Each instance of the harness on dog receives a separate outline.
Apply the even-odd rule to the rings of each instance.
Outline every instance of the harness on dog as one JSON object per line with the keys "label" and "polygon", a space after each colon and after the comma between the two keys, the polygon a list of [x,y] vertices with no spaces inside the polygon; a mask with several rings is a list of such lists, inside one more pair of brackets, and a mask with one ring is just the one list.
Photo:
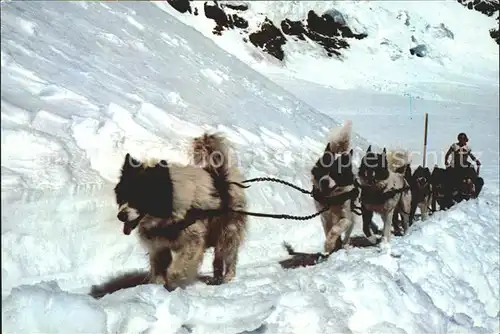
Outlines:
{"label": "harness on dog", "polygon": [[351,191],[334,196],[328,196],[330,197],[322,196],[314,187],[311,191],[301,188],[286,181],[274,178],[266,177],[261,177],[243,181],[240,183],[236,182],[229,182],[242,188],[250,188],[241,183],[265,182],[274,182],[283,184],[293,188],[305,194],[309,194],[318,202],[326,207],[312,215],[306,216],[292,216],[284,214],[265,214],[231,210],[231,212],[244,213],[253,216],[283,219],[308,220],[328,211],[331,206],[340,205],[351,199],[351,211],[358,215],[361,215],[361,208],[355,205],[354,201],[359,195],[359,190],[355,184],[354,187]]}
{"label": "harness on dog", "polygon": [[344,204],[347,200],[351,200],[351,211],[357,215],[361,215],[361,208],[354,204],[355,199],[359,196],[359,189],[354,183],[354,187],[351,191],[334,196],[328,197],[321,196],[316,190],[309,191],[282,180],[268,177],[263,177],[246,180],[240,183],[236,182],[229,182],[229,184],[233,184],[242,188],[248,188],[251,186],[246,186],[241,183],[246,183],[266,181],[280,183],[291,187],[303,193],[311,195],[317,201],[326,207],[313,214],[305,216],[299,216],[284,214],[271,214],[251,212],[226,208],[206,210],[192,208],[188,212],[184,220],[173,224],[153,227],[143,232],[145,237],[149,238],[158,237],[164,237],[170,239],[176,239],[181,231],[192,225],[198,220],[218,216],[222,214],[233,213],[237,213],[252,216],[279,219],[299,220],[302,221],[311,219],[329,210],[331,206]]}
{"label": "harness on dog", "polygon": [[410,187],[412,194],[412,200],[416,199],[421,200],[423,200],[427,195],[428,197],[431,193],[431,186],[428,180],[426,178],[426,182],[423,187],[419,186],[417,182],[410,185]]}
{"label": "harness on dog", "polygon": [[396,195],[402,193],[411,189],[409,185],[403,187],[398,189],[393,188],[389,190],[384,192],[385,191],[374,190],[367,186],[363,186],[356,182],[357,187],[361,188],[361,196],[360,200],[362,203],[378,205],[378,204],[382,204]]}
{"label": "harness on dog", "polygon": [[351,191],[339,194],[340,195],[326,197],[319,194],[314,188],[312,192],[312,197],[319,203],[327,207],[336,206],[344,204],[347,200],[351,200],[351,211],[357,215],[361,215],[361,208],[355,205],[354,201],[358,197],[360,192],[358,187],[354,187]]}

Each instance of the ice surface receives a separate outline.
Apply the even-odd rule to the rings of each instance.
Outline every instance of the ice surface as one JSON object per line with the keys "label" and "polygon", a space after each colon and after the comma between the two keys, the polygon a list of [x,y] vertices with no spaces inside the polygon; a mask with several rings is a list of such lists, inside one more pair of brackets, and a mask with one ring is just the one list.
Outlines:
{"label": "ice surface", "polygon": [[[339,251],[326,262],[313,267],[284,271],[277,262],[287,256],[280,243],[285,239],[301,251],[321,251],[324,235],[318,218],[304,222],[249,218],[250,231],[241,252],[235,281],[217,287],[200,283],[169,293],[161,286],[146,285],[124,290],[95,301],[87,295],[90,286],[120,272],[147,267],[147,256],[135,237],[122,235],[112,191],[125,152],[141,157],[159,156],[183,163],[190,138],[209,128],[225,132],[233,143],[245,177],[275,176],[309,188],[309,170],[324,147],[330,128],[352,118],[354,128],[380,147],[388,142],[415,148],[421,137],[421,125],[402,126],[408,119],[395,117],[394,126],[387,126],[387,118],[362,116],[347,112],[350,103],[372,100],[374,109],[386,107],[388,117],[397,114],[404,97],[363,91],[341,92],[282,79],[280,86],[219,48],[216,44],[151,3],[115,2],[2,2],[2,324],[5,333],[334,333],[491,333],[499,331],[499,273],[498,148],[490,143],[498,142],[498,108],[491,103],[498,92],[478,91],[483,81],[469,87],[460,86],[460,95],[477,101],[462,107],[449,101],[422,100],[432,117],[432,145],[443,146],[454,138],[455,128],[470,128],[474,151],[485,151],[481,172],[487,180],[481,198],[438,213],[424,223],[415,223],[406,237],[394,237],[389,253],[375,248],[353,248]],[[304,214],[315,212],[311,198],[281,185],[261,184],[247,189],[251,211]],[[363,151],[369,142],[353,133],[353,145]],[[210,272],[212,258],[208,252],[201,271]],[[449,108],[450,112],[438,117],[443,108]],[[458,110],[450,124],[451,111]],[[439,128],[452,134],[438,134]]]}

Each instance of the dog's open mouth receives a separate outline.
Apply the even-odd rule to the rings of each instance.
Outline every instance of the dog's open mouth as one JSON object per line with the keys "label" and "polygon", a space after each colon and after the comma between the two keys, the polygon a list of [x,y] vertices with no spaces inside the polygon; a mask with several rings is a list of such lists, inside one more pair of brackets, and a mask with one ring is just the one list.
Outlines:
{"label": "dog's open mouth", "polygon": [[130,235],[130,234],[138,225],[144,216],[145,215],[140,215],[139,217],[134,220],[127,222],[123,224],[123,233],[126,235]]}

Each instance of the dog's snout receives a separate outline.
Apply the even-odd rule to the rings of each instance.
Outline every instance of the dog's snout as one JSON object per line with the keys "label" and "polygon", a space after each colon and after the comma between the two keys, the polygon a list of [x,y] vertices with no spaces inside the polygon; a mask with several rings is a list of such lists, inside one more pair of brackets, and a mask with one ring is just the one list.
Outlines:
{"label": "dog's snout", "polygon": [[319,186],[322,191],[327,191],[334,187],[334,182],[330,177],[329,175],[324,175],[319,181]]}
{"label": "dog's snout", "polygon": [[120,211],[117,215],[118,220],[120,220],[120,221],[125,223],[128,222],[128,215],[126,211]]}

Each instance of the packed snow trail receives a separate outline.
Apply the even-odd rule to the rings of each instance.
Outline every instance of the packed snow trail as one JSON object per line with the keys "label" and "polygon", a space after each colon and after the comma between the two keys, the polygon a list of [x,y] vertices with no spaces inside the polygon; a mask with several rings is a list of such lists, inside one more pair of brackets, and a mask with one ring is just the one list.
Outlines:
{"label": "packed snow trail", "polygon": [[[473,333],[498,332],[498,188],[486,187],[482,198],[434,215],[426,224],[415,224],[405,238],[393,238],[392,252],[398,259],[375,248],[343,250],[319,266],[285,271],[277,262],[287,256],[280,243],[285,239],[302,251],[319,251],[324,240],[319,219],[303,222],[249,218],[250,233],[241,250],[236,279],[228,285],[210,286],[200,283],[168,294],[161,286],[149,285],[121,291],[96,301],[87,295],[90,287],[119,272],[146,267],[147,259],[135,236],[122,235],[112,191],[125,153],[186,161],[189,138],[206,128],[222,130],[230,137],[246,177],[275,176],[306,188],[310,187],[309,170],[324,147],[325,135],[338,123],[299,100],[217,47],[214,43],[149,3],[45,2],[2,3],[2,319],[4,332],[84,333],[239,333],[244,332],[269,333],[462,332]],[[251,211],[305,214],[315,212],[311,198],[282,185],[260,184],[247,189]],[[363,152],[369,143],[354,135],[356,151]],[[210,272],[211,256],[208,252],[201,271]]]}

